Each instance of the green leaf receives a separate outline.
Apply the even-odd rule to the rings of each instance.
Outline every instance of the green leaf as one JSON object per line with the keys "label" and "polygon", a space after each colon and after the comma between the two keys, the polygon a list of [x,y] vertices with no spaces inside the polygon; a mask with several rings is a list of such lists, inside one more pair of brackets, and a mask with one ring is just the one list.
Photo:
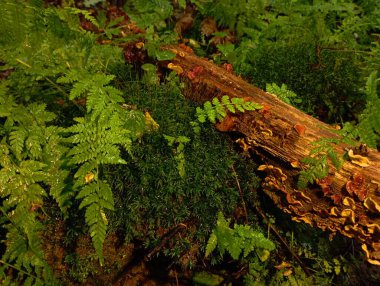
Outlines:
{"label": "green leaf", "polygon": [[214,286],[221,285],[224,279],[222,277],[215,274],[210,273],[206,272],[198,272],[200,273],[196,273],[193,278],[193,282],[197,285]]}
{"label": "green leaf", "polygon": [[218,275],[206,272],[198,272],[197,274],[196,272],[193,278],[193,283],[194,281],[195,285],[201,285],[214,286],[221,285],[221,284],[223,281],[223,277],[222,277]]}
{"label": "green leaf", "polygon": [[213,252],[217,245],[217,238],[214,232],[210,235],[210,237],[207,244],[206,249],[205,257],[207,257]]}
{"label": "green leaf", "polygon": [[166,51],[156,50],[155,55],[157,59],[158,60],[160,61],[171,60],[175,58],[176,54],[174,54],[174,53],[170,51]]}

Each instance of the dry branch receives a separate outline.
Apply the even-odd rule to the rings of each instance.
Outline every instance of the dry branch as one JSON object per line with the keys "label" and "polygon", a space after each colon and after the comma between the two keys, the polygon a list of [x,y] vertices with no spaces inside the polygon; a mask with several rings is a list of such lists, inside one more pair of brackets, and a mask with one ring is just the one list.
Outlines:
{"label": "dry branch", "polygon": [[[308,167],[301,163],[302,158],[308,157],[312,147],[311,143],[322,138],[340,138],[332,127],[281,101],[277,97],[249,84],[241,78],[234,75],[228,69],[220,67],[205,59],[197,57],[190,49],[183,46],[179,47],[164,47],[175,53],[176,57],[170,64],[166,63],[172,70],[176,70],[187,83],[184,93],[186,97],[199,103],[226,95],[230,97],[239,97],[259,103],[265,107],[261,110],[236,114],[230,114],[220,123],[215,126],[221,131],[241,133],[239,141],[242,147],[259,157],[264,164],[258,168],[266,174],[262,184],[263,189],[279,208],[291,215],[293,220],[300,222],[304,222],[322,229],[331,231],[332,235],[338,232],[350,238],[354,238],[360,243],[368,261],[373,264],[380,265],[380,153],[370,147],[360,158],[366,161],[362,165],[369,165],[364,168],[349,160],[345,160],[343,166],[339,171],[329,162],[329,176],[313,184],[309,184],[306,189],[297,189],[297,183],[300,171]],[[342,157],[352,147],[341,143],[334,146],[337,154]]]}

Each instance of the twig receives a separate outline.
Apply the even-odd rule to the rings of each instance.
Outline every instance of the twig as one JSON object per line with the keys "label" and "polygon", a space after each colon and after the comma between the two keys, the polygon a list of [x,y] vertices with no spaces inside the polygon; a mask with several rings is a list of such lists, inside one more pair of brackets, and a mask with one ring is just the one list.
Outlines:
{"label": "twig", "polygon": [[293,251],[286,241],[281,235],[278,230],[274,226],[270,224],[266,216],[262,210],[256,205],[255,208],[256,210],[260,215],[263,219],[266,224],[268,224],[268,226],[282,244],[288,251],[298,263],[303,270],[307,276],[310,276],[311,274],[309,270],[306,266],[302,261],[298,255]]}
{"label": "twig", "polygon": [[175,275],[176,285],[179,286],[179,284],[177,272],[178,271],[174,270]]}
{"label": "twig", "polygon": [[165,246],[168,241],[180,231],[188,226],[182,223],[179,223],[176,227],[172,229],[161,238],[161,243],[148,253],[144,258],[145,261],[149,261],[153,255],[154,256],[157,253]]}
{"label": "twig", "polygon": [[234,174],[237,185],[241,200],[244,212],[245,218],[246,223],[248,223],[248,215],[245,202],[244,200],[243,193],[240,186],[240,182],[239,182],[237,174],[233,165],[232,166],[233,174]]}
{"label": "twig", "polygon": [[[166,245],[171,238],[177,234],[182,230],[187,228],[187,225],[183,223],[180,223],[174,227],[161,237],[161,243],[147,253],[141,255],[141,254],[134,256],[132,260],[131,260],[125,265],[122,268],[116,275],[113,280],[112,285],[127,285],[122,281],[126,279],[126,274],[134,268],[139,268],[146,263]],[[176,276],[176,281],[178,279]],[[178,280],[177,285],[179,285]]]}

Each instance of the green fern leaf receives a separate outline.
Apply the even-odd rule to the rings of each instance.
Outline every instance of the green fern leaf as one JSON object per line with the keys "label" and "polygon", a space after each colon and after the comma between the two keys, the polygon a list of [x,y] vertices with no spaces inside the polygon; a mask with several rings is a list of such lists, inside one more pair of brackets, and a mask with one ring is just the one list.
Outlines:
{"label": "green fern leaf", "polygon": [[87,10],[83,10],[71,7],[67,7],[64,9],[68,9],[71,13],[76,15],[80,14],[84,16],[85,19],[89,21],[94,25],[97,27],[99,27],[99,23],[97,21],[90,13],[91,12]]}
{"label": "green fern leaf", "polygon": [[18,160],[21,160],[22,156],[22,153],[24,148],[24,144],[28,134],[24,127],[14,127],[12,133],[11,131],[9,136],[10,144],[10,145],[15,155]]}
{"label": "green fern leaf", "polygon": [[213,231],[206,247],[206,257],[210,255],[217,246],[218,249],[221,256],[227,251],[233,259],[238,260],[242,253],[245,258],[255,250],[261,250],[272,251],[275,247],[273,243],[269,239],[265,238],[261,232],[253,230],[249,225],[241,225],[235,224],[233,230],[229,226],[229,220],[226,220],[221,212],[218,213],[217,227]]}
{"label": "green fern leaf", "polygon": [[256,110],[262,108],[262,106],[256,103],[248,101],[245,101],[241,98],[233,98],[231,99],[226,95],[222,97],[221,101],[217,98],[212,99],[212,102],[208,101],[204,103],[203,108],[197,107],[196,112],[197,118],[200,123],[204,123],[208,119],[212,123],[216,123],[216,120],[220,121],[227,116],[227,112],[236,113],[236,110],[243,112],[252,110]]}
{"label": "green fern leaf", "polygon": [[217,237],[213,231],[211,235],[206,246],[206,250],[205,257],[208,257],[215,249],[217,245]]}

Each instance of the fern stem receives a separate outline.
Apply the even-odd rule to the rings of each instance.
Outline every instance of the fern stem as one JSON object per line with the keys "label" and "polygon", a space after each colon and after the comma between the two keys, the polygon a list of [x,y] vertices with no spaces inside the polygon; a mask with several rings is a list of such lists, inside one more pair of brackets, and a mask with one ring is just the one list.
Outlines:
{"label": "fern stem", "polygon": [[59,91],[65,96],[68,98],[69,98],[69,94],[65,91],[58,85],[49,78],[47,77],[43,77]]}
{"label": "fern stem", "polygon": [[358,54],[357,53],[372,55],[373,55],[373,52],[367,51],[354,50],[346,49],[334,48],[326,47],[322,47],[319,49],[324,50],[325,50],[333,52],[345,52]]}
{"label": "fern stem", "polygon": [[0,264],[1,263],[18,271],[24,274],[34,278],[34,279],[39,280],[41,279],[39,278],[38,277],[23,270],[17,267],[2,260],[0,260]]}
{"label": "fern stem", "polygon": [[24,234],[25,236],[25,232],[18,226],[19,225],[13,222],[13,221],[8,214],[3,208],[4,207],[0,207],[0,210],[3,214],[8,220],[19,232]]}
{"label": "fern stem", "polygon": [[32,66],[31,66],[25,62],[17,58],[16,61],[25,66],[29,68],[32,68]]}
{"label": "fern stem", "polygon": [[[45,76],[44,79],[47,81],[52,85],[67,98],[69,98],[69,94],[65,91],[57,84],[49,78]],[[84,112],[84,108],[80,105],[74,101],[71,102],[76,106],[82,111]]]}

